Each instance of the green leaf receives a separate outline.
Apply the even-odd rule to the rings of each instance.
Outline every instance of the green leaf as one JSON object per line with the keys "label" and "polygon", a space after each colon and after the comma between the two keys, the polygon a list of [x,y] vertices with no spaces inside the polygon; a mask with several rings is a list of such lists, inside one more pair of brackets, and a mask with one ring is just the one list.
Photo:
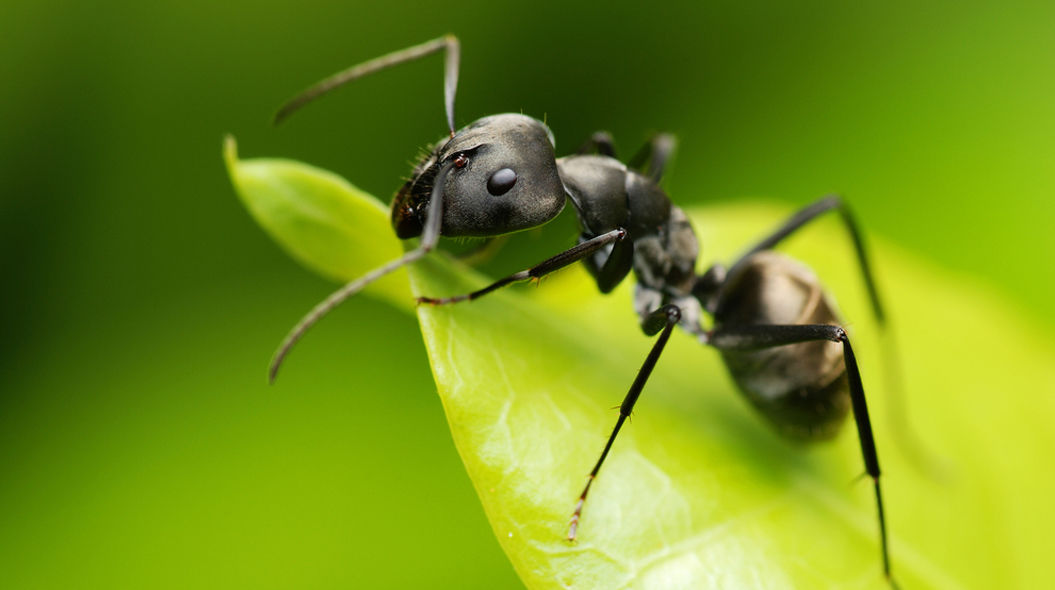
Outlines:
{"label": "green leaf", "polygon": [[[616,419],[615,410],[652,343],[639,331],[630,303],[630,280],[609,297],[599,295],[582,269],[572,268],[546,279],[540,288],[510,287],[471,303],[417,310],[436,382],[456,444],[500,543],[529,588],[887,588],[880,567],[874,500],[869,485],[851,483],[864,470],[852,420],[834,442],[811,445],[794,444],[775,435],[733,388],[716,353],[676,333],[590,493],[575,545],[564,540],[574,503]],[[985,287],[935,267],[876,239],[871,240],[879,276],[897,332],[883,339],[871,318],[846,235],[834,220],[824,220],[790,240],[785,250],[810,263],[837,295],[858,352],[879,447],[894,571],[902,588],[1047,587],[1055,578],[1047,564],[1048,534],[1055,524],[1050,502],[1055,486],[1048,464],[1055,440],[1053,344]],[[729,259],[789,213],[783,209],[757,204],[707,208],[691,214],[705,250],[702,262]],[[434,296],[461,293],[487,283],[487,279],[440,254],[417,264],[409,272],[414,293]],[[880,352],[893,338],[903,369],[905,392],[886,386],[889,364]],[[380,233],[383,219],[364,216],[350,233]],[[935,456],[940,470],[910,458],[921,451]],[[303,232],[272,231],[295,241]],[[282,226],[282,220],[267,219],[265,227]],[[260,163],[259,179],[270,164]]]}
{"label": "green leaf", "polygon": [[[338,282],[347,282],[401,255],[402,247],[389,225],[387,206],[333,173],[295,161],[280,159],[238,160],[236,140],[228,135],[224,145],[224,157],[228,172],[236,192],[256,221],[298,262],[325,277]],[[407,311],[413,308],[405,271],[398,271],[368,286],[367,291]]]}

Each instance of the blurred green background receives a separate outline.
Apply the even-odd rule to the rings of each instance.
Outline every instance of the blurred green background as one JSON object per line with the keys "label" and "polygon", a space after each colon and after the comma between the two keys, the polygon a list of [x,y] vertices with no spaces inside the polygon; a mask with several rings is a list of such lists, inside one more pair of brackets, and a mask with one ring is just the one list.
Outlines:
{"label": "blurred green background", "polygon": [[[800,205],[834,190],[848,196],[868,231],[1003,291],[1007,301],[1046,330],[1054,326],[1052,259],[1055,252],[1055,3],[865,2],[692,2],[591,6],[571,2],[491,3],[231,2],[63,3],[6,0],[0,13],[0,246],[4,327],[0,371],[0,588],[98,587],[371,587],[515,588],[519,583],[496,543],[451,443],[415,321],[365,296],[335,313],[303,343],[276,387],[265,386],[265,362],[289,326],[332,287],[283,256],[242,209],[226,180],[219,151],[224,133],[236,134],[243,156],[289,156],[334,170],[384,199],[399,185],[418,149],[444,133],[439,58],[378,75],[311,107],[277,130],[268,124],[274,109],[300,88],[347,65],[453,31],[464,43],[457,122],[510,110],[546,118],[557,136],[558,152],[571,151],[595,129],[609,129],[627,154],[654,130],[673,131],[682,144],[665,186],[680,204],[763,198]],[[569,238],[567,224],[542,237],[528,236],[493,264],[511,270]]]}

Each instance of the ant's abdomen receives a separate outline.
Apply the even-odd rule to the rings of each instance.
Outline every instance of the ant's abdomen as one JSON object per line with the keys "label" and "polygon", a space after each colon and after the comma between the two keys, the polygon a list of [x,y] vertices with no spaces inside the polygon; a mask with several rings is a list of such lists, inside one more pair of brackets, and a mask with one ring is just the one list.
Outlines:
{"label": "ant's abdomen", "polygon": [[[850,408],[842,345],[828,341],[816,341],[755,350],[723,350],[723,359],[734,381],[751,402],[782,434],[798,439],[813,440],[828,438],[835,434]],[[815,324],[839,324],[836,308],[824,292],[816,276],[805,265],[773,251],[763,251],[753,255],[735,268],[722,287],[714,316],[716,330],[724,326]]]}

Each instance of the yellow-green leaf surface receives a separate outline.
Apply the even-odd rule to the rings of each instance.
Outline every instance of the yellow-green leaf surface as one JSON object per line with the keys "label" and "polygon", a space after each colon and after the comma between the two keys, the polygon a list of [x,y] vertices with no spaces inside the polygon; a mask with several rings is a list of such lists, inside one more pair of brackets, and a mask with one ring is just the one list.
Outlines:
{"label": "yellow-green leaf surface", "polygon": [[[400,255],[401,247],[388,222],[388,207],[335,174],[300,162],[282,159],[260,159],[239,160],[235,138],[228,136],[224,145],[224,160],[236,192],[255,220],[297,261],[323,276],[335,281],[346,282]],[[405,272],[399,271],[370,285],[367,291],[405,309],[412,309]]]}
{"label": "yellow-green leaf surface", "polygon": [[[630,303],[630,280],[609,296],[600,296],[584,272],[574,267],[545,280],[540,287],[514,286],[465,305],[417,308],[423,335],[452,435],[500,543],[528,588],[886,588],[880,568],[874,501],[870,486],[853,480],[864,470],[852,421],[834,442],[811,445],[792,444],[773,433],[733,388],[717,355],[680,332],[673,338],[590,494],[575,545],[564,540],[574,503],[617,417],[615,410],[653,341],[640,333]],[[785,250],[809,262],[836,294],[858,351],[880,452],[894,572],[903,589],[1050,587],[1055,577],[1047,565],[1048,535],[1055,525],[1050,499],[1055,493],[1047,458],[1055,447],[1053,345],[985,287],[943,271],[873,238],[879,278],[888,300],[906,387],[899,397],[887,384],[888,368],[875,322],[870,318],[848,240],[836,221],[826,220],[790,240]],[[757,204],[709,208],[691,213],[705,250],[700,265],[715,259],[727,261],[789,212]],[[415,294],[448,295],[481,286],[487,279],[440,255],[417,264],[409,273]],[[387,231],[387,219],[366,217],[354,232]],[[348,269],[366,271],[360,252]],[[929,460],[908,460],[922,452]]]}

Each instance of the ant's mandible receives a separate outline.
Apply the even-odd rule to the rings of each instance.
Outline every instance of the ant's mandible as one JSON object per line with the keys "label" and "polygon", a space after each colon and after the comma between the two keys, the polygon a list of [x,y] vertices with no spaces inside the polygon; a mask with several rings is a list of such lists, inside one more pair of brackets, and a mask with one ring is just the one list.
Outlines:
{"label": "ant's mandible", "polygon": [[[837,196],[827,197],[797,212],[777,230],[754,245],[728,268],[716,264],[700,275],[695,270],[699,242],[686,216],[657,185],[675,143],[669,135],[657,135],[627,166],[616,159],[610,136],[597,132],[576,155],[555,158],[553,134],[543,122],[520,114],[499,114],[478,119],[460,130],[455,129],[454,108],[460,56],[458,38],[449,35],[345,69],[308,89],[283,106],[276,116],[276,124],[307,103],[348,82],[377,71],[442,51],[445,55],[445,106],[449,136],[423,157],[392,203],[392,224],[399,239],[421,237],[418,248],[342,287],[312,309],[288,334],[269,367],[272,382],[291,347],[326,313],[373,281],[428,254],[442,236],[496,236],[539,226],[553,220],[570,200],[582,230],[576,246],[474,292],[449,297],[418,297],[419,304],[442,305],[475,299],[511,283],[537,278],[582,260],[603,294],[612,290],[633,270],[637,281],[633,302],[645,335],[659,335],[620,406],[619,417],[575,505],[567,537],[575,540],[586,497],[620,430],[633,409],[675,326],[685,329],[702,344],[718,349],[737,386],[778,431],[790,437],[811,441],[832,437],[851,409],[855,420],[867,475],[872,479],[876,501],[883,571],[893,587],[880,482],[880,470],[861,377],[850,341],[817,277],[803,265],[772,250],[782,240],[826,211],[837,211],[852,239],[874,312],[881,324],[884,317],[861,235],[845,203]],[[713,318],[710,330],[701,325],[705,312]]]}

